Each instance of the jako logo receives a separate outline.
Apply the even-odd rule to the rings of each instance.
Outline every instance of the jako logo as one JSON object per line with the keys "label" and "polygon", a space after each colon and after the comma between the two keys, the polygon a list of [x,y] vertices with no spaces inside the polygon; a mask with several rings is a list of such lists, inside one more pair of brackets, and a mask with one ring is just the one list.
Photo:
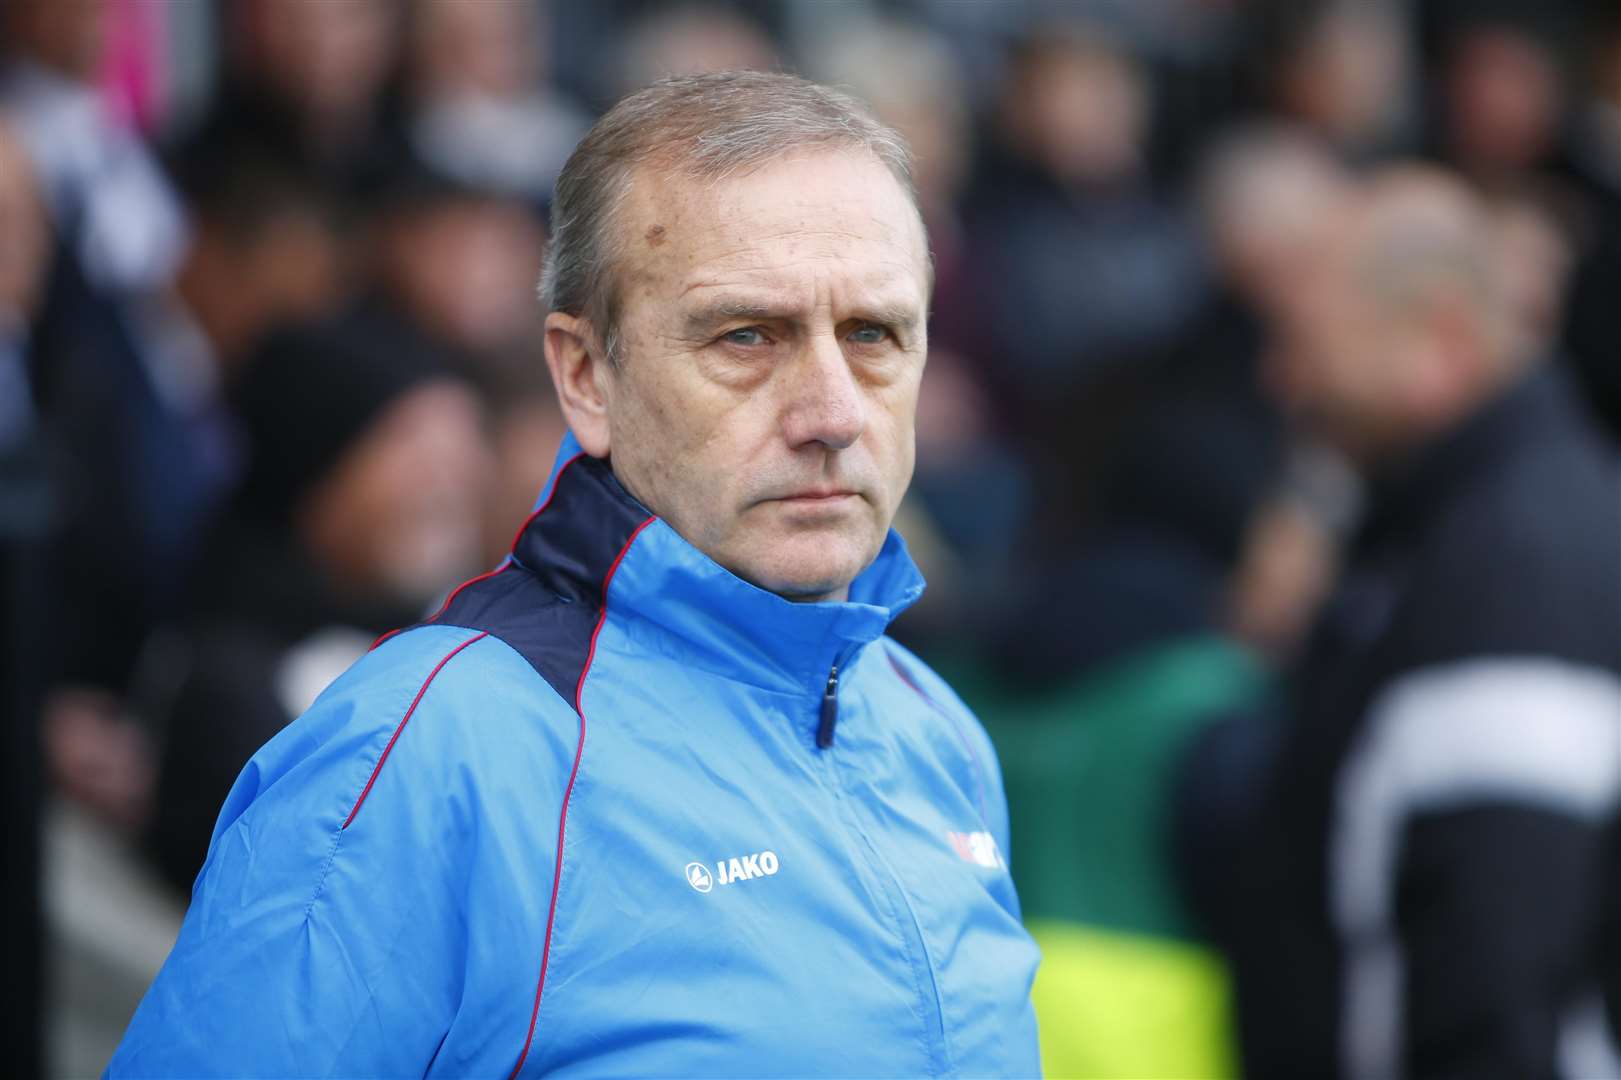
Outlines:
{"label": "jako logo", "polygon": [[715,865],[713,876],[705,864],[697,862],[686,864],[685,873],[688,883],[696,890],[702,893],[710,892],[715,883],[725,885],[744,880],[776,874],[779,868],[779,860],[774,852],[768,850],[761,852],[719,861]]}

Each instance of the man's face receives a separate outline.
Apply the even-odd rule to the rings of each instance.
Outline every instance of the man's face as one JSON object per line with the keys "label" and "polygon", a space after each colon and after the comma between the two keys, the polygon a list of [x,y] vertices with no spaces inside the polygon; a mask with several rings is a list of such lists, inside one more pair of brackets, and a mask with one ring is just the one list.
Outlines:
{"label": "man's face", "polygon": [[1377,451],[1401,424],[1406,377],[1417,359],[1415,352],[1420,346],[1415,327],[1406,319],[1379,306],[1369,294],[1359,238],[1360,217],[1345,215],[1320,232],[1315,257],[1298,266],[1292,289],[1282,307],[1282,332],[1274,380],[1286,402],[1321,436],[1358,458]]}
{"label": "man's face", "polygon": [[343,454],[327,476],[307,495],[300,510],[303,538],[341,587],[364,598],[423,604],[469,574],[479,563],[482,538],[480,528],[490,464],[480,408],[470,392],[454,382],[438,380],[420,385],[393,402]]}
{"label": "man's face", "polygon": [[743,579],[792,599],[842,598],[850,581],[876,557],[910,478],[914,460],[914,412],[926,352],[927,258],[922,227],[908,196],[884,166],[869,154],[821,149],[793,155],[731,179],[711,181],[648,169],[636,174],[621,216],[621,364],[614,370],[599,367],[613,467],[627,488],[700,550]]}

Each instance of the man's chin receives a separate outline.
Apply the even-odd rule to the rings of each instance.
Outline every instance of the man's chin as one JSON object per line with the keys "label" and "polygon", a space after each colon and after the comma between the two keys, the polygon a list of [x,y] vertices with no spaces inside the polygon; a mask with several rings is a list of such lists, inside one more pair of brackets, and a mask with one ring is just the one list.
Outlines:
{"label": "man's chin", "polygon": [[[760,560],[739,575],[758,587],[795,602],[810,602],[845,599],[852,580],[872,562],[872,556],[864,552],[829,550],[835,546],[844,547],[836,541],[821,539],[812,544],[809,538],[802,537],[786,543],[769,558]],[[807,549],[796,559],[793,548],[803,544]]]}

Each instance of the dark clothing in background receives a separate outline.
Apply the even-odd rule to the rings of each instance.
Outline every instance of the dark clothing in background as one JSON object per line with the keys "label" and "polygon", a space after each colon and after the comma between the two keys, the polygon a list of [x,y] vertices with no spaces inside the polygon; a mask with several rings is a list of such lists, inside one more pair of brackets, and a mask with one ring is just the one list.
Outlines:
{"label": "dark clothing in background", "polygon": [[1073,191],[1027,166],[1006,161],[993,168],[970,197],[966,217],[970,240],[981,275],[984,309],[993,326],[1003,389],[1027,409],[1053,408],[1055,396],[1073,394],[1116,366],[1141,362],[1172,346],[1199,307],[1205,289],[1204,265],[1190,221],[1142,183],[1128,182],[1095,191]]}
{"label": "dark clothing in background", "polygon": [[1368,522],[1353,546],[1342,586],[1320,620],[1279,715],[1238,719],[1209,732],[1186,757],[1181,830],[1194,903],[1232,964],[1244,1069],[1250,1077],[1367,1076],[1529,1077],[1619,1075],[1614,1050],[1621,1027],[1616,825],[1621,797],[1621,469],[1592,432],[1561,376],[1545,371],[1526,380],[1374,484]]}
{"label": "dark clothing in background", "polygon": [[1161,364],[1180,341],[1202,302],[1206,270],[1189,220],[1140,181],[1125,181],[1106,189],[1075,191],[1021,162],[1003,158],[990,162],[969,198],[965,218],[974,279],[985,324],[977,346],[985,382],[1006,430],[1014,435],[1043,501],[1028,529],[1039,555],[1064,551],[1094,515],[1103,473],[1111,456],[1150,397]]}
{"label": "dark clothing in background", "polygon": [[[1617,445],[1621,445],[1621,304],[1616,303],[1621,294],[1621,123],[1615,118],[1619,105],[1594,97],[1571,119],[1556,168],[1557,178],[1569,188],[1580,213],[1576,233],[1578,261],[1567,291],[1563,348],[1573,363],[1579,383],[1598,418]],[[1621,29],[1611,26],[1610,35],[1621,33]]]}
{"label": "dark clothing in background", "polygon": [[1613,441],[1621,447],[1621,298],[1621,219],[1619,214],[1577,266],[1566,307],[1565,348],[1571,357],[1579,383],[1593,411]]}
{"label": "dark clothing in background", "polygon": [[1054,538],[1041,570],[1011,588],[1012,601],[988,644],[1000,675],[1017,685],[1058,687],[1139,650],[1218,632],[1224,590],[1239,559],[1246,529],[1257,508],[1276,489],[1284,473],[1285,429],[1277,409],[1263,396],[1256,375],[1262,339],[1259,327],[1234,298],[1219,297],[1210,305],[1187,342],[1167,364],[1155,370],[1127,429],[1116,436],[1101,462],[1094,507],[1084,531]]}
{"label": "dark clothing in background", "polygon": [[193,588],[192,613],[180,630],[165,635],[166,653],[181,674],[165,699],[142,704],[162,734],[154,815],[144,845],[167,881],[187,893],[203,862],[218,811],[242,767],[261,746],[308,706],[310,697],[357,658],[381,632],[414,621],[421,613],[409,607],[361,603],[345,597],[299,549],[290,534],[234,511],[216,529]]}
{"label": "dark clothing in background", "polygon": [[320,189],[342,216],[363,219],[368,208],[365,201],[403,147],[403,136],[393,124],[367,123],[340,139],[319,142],[293,107],[274,96],[237,78],[229,80],[204,114],[165,150],[166,163],[182,189],[190,193],[218,184],[223,167],[243,156],[272,163],[274,168]]}
{"label": "dark clothing in background", "polygon": [[44,1076],[44,1004],[47,997],[42,948],[44,928],[41,912],[41,820],[45,767],[40,738],[40,720],[51,656],[48,614],[53,603],[45,579],[46,556],[54,523],[45,448],[33,416],[32,395],[23,369],[24,345],[0,326],[0,395],[10,395],[0,401],[0,724],[4,725],[5,1039],[7,1072],[18,1077]]}
{"label": "dark clothing in background", "polygon": [[401,326],[364,312],[275,331],[268,337],[234,386],[231,400],[246,441],[247,461],[239,491],[211,533],[187,592],[182,614],[157,641],[171,679],[163,686],[144,686],[136,706],[158,734],[160,760],[155,810],[144,844],[169,882],[186,892],[201,868],[218,811],[239,771],[260,747],[310,704],[317,692],[356,660],[383,631],[416,621],[420,609],[337,581],[311,556],[298,526],[299,512],[311,492],[342,466],[346,454],[403,396],[446,374],[438,352]]}
{"label": "dark clothing in background", "polygon": [[55,243],[40,310],[34,313],[28,352],[29,373],[42,427],[53,450],[51,466],[61,514],[61,536],[50,552],[54,619],[60,628],[60,662],[53,679],[122,693],[131,679],[148,629],[170,615],[196,548],[195,539],[233,477],[229,428],[209,363],[187,346],[171,305],[170,288],[187,239],[183,211],[142,141],[110,120],[94,86],[18,58],[0,67],[0,96],[36,171]]}
{"label": "dark clothing in background", "polygon": [[173,355],[160,350],[149,330],[155,330],[156,308],[140,298],[107,294],[93,286],[71,243],[62,243],[34,338],[34,370],[46,425],[61,451],[56,466],[65,522],[62,541],[52,552],[63,632],[63,679],[122,692],[129,683],[149,629],[173,616],[202,531],[233,479],[234,447],[229,421],[211,391],[198,394],[172,392],[186,378],[169,368]]}

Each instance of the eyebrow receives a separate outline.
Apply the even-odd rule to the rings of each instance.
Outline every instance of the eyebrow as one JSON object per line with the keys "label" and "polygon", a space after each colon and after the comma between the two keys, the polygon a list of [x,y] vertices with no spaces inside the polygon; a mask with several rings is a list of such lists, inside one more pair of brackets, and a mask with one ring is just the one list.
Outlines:
{"label": "eyebrow", "polygon": [[721,300],[693,310],[686,316],[685,323],[689,332],[700,332],[723,323],[736,320],[771,321],[786,317],[781,309],[769,304],[736,300]]}
{"label": "eyebrow", "polygon": [[[722,299],[693,310],[685,318],[685,325],[689,333],[701,333],[728,321],[743,320],[754,322],[791,321],[797,319],[795,314],[775,304],[741,299]],[[902,330],[914,330],[922,321],[922,311],[903,301],[881,301],[873,304],[856,304],[852,306],[861,320]]]}

